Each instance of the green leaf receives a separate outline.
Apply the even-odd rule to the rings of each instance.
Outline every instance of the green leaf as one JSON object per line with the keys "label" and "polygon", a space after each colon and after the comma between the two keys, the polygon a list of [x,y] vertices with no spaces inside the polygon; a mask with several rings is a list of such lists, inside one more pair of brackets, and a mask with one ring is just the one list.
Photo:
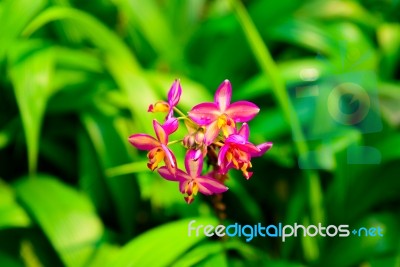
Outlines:
{"label": "green leaf", "polygon": [[224,267],[224,266],[228,267],[229,265],[228,266],[227,256],[223,253],[217,253],[219,254],[215,254],[208,258],[198,264],[194,265],[197,267],[206,267],[219,266]]}
{"label": "green leaf", "polygon": [[158,99],[155,94],[153,88],[145,78],[143,71],[139,63],[130,50],[117,35],[95,18],[87,13],[72,8],[60,7],[51,7],[40,14],[24,29],[24,35],[30,35],[44,25],[52,21],[65,20],[74,24],[79,31],[104,53],[104,61],[107,68],[120,88],[130,102],[130,110],[133,117],[139,122],[138,127],[151,131],[151,125],[147,122],[151,120],[151,114],[147,113],[148,103],[154,102]]}
{"label": "green leaf", "polygon": [[18,259],[14,258],[11,256],[7,254],[0,251],[0,261],[2,265],[2,266],[13,267],[22,267],[24,266]]}
{"label": "green leaf", "polygon": [[15,200],[15,194],[12,188],[11,188],[4,182],[0,179],[0,230],[5,228],[16,227],[28,227],[31,223],[29,217],[25,211]]}
{"label": "green leaf", "polygon": [[120,247],[105,243],[98,248],[95,255],[88,265],[86,266],[91,267],[106,266],[115,260],[115,258],[118,254],[120,250]]}
{"label": "green leaf", "polygon": [[180,257],[191,247],[205,238],[201,233],[198,237],[194,236],[188,236],[188,225],[191,220],[196,220],[196,225],[216,225],[217,221],[213,218],[193,218],[191,219],[185,219],[163,225],[144,233],[133,240],[123,247],[116,260],[110,266],[116,267],[137,266],[152,266],[156,267],[160,266],[168,266]]}
{"label": "green leaf", "polygon": [[299,15],[313,18],[317,18],[327,20],[347,20],[356,22],[372,28],[375,28],[379,22],[378,17],[373,14],[369,13],[358,1],[337,1],[331,0],[329,1],[317,1],[306,4],[303,8],[299,10]]}
{"label": "green leaf", "polygon": [[394,253],[394,256],[390,256],[379,258],[372,259],[368,261],[369,266],[372,267],[392,266],[394,266],[392,267],[399,266],[400,266],[400,251],[399,251],[396,256],[396,253]]}
{"label": "green leaf", "polygon": [[383,82],[378,84],[379,89],[378,94],[381,112],[383,118],[393,127],[398,127],[400,124],[400,108],[398,104],[400,100],[400,83],[393,83]]}
{"label": "green leaf", "polygon": [[61,183],[53,177],[42,175],[38,175],[37,177],[28,179],[24,178],[16,182],[14,186],[19,200],[27,208],[50,241],[66,266],[86,266],[88,262],[93,256],[96,249],[97,245],[101,240],[103,233],[103,226],[100,220],[94,211],[93,207],[86,197],[68,186]]}
{"label": "green leaf", "polygon": [[373,214],[359,221],[357,224],[351,225],[349,230],[358,229],[362,227],[368,228],[373,227],[380,227],[382,230],[383,236],[367,236],[363,235],[359,236],[350,234],[350,237],[343,237],[334,239],[330,247],[325,250],[326,255],[321,256],[322,262],[318,265],[323,266],[353,266],[362,262],[368,259],[375,258],[385,255],[397,253],[400,237],[400,232],[398,228],[399,214],[383,213],[381,214]]}
{"label": "green leaf", "polygon": [[53,92],[52,81],[54,66],[54,50],[41,42],[27,41],[18,45],[11,56],[11,61],[10,72],[16,98],[20,112],[23,126],[27,143],[29,168],[30,174],[36,173],[41,127],[48,99]]}
{"label": "green leaf", "polygon": [[379,141],[375,146],[376,149],[381,152],[382,158],[382,163],[386,163],[392,161],[399,160],[400,158],[400,153],[399,149],[393,149],[400,146],[400,135],[398,132],[394,132],[382,140]]}
{"label": "green leaf", "polygon": [[[277,65],[283,78],[285,81],[287,87],[295,86],[301,83],[319,80],[320,79],[328,75],[332,68],[328,62],[311,58],[303,58],[305,59],[283,61],[278,64]],[[235,99],[255,99],[267,95],[271,94],[271,84],[269,79],[265,79],[265,75],[258,74],[243,85],[234,95]]]}
{"label": "green leaf", "polygon": [[[90,113],[82,113],[82,121],[88,133],[96,152],[101,169],[103,171],[102,175],[109,174],[107,170],[131,161],[131,157],[129,157],[127,148],[129,144],[127,140],[128,135],[127,130],[127,121],[119,116],[112,114],[104,114],[98,111],[94,111]],[[116,215],[119,223],[125,234],[125,237],[128,238],[133,234],[136,222],[136,214],[139,203],[140,195],[136,179],[130,175],[121,175],[117,177],[104,177],[104,181],[107,186],[114,203]],[[86,178],[92,181],[92,183],[97,183],[96,179],[103,179],[87,171]]]}
{"label": "green leaf", "polygon": [[24,28],[27,24],[46,4],[48,0],[39,0],[35,1],[27,0],[7,0],[0,3],[2,4],[0,12],[1,37],[0,48],[0,63],[2,62],[4,57],[10,48],[14,49],[13,44],[19,36]]}
{"label": "green leaf", "polygon": [[[161,7],[157,5],[157,1],[151,0],[141,2],[122,0],[118,0],[114,3],[119,7],[121,13],[125,15],[129,24],[132,28],[136,28],[141,32],[152,47],[156,51],[158,56],[176,65],[181,66],[184,59],[178,40],[175,35],[178,33],[173,33],[170,26]],[[142,15],[146,13],[146,17]]]}
{"label": "green leaf", "polygon": [[13,119],[1,129],[0,134],[0,150],[11,144],[18,130],[19,126],[19,122],[17,118],[15,118]]}
{"label": "green leaf", "polygon": [[178,267],[193,266],[198,263],[202,261],[208,261],[210,257],[211,259],[215,254],[219,254],[224,252],[224,246],[222,242],[207,242],[207,243],[197,246],[193,249],[188,252],[171,266],[176,267]]}
{"label": "green leaf", "polygon": [[397,23],[382,23],[377,30],[377,37],[382,55],[382,60],[381,64],[380,71],[381,76],[387,79],[394,78],[398,61],[400,57],[400,53],[399,49],[400,45],[400,25]]}
{"label": "green leaf", "polygon": [[113,201],[103,173],[103,169],[95,149],[88,135],[82,130],[78,133],[79,163],[79,187],[86,192],[86,193],[90,198],[97,211],[102,217],[107,216],[115,216],[108,214],[115,210],[113,205]]}

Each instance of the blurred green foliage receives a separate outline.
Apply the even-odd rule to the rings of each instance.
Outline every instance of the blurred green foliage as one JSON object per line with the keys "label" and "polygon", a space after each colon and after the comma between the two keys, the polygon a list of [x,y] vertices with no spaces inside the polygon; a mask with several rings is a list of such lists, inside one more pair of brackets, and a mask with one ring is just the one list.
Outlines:
{"label": "blurred green foliage", "polygon": [[[85,1],[65,0],[1,0],[0,8],[0,266],[368,266],[400,266],[400,132],[400,2],[395,0],[378,1],[286,0],[277,1],[259,0],[240,2],[236,0],[162,0],[158,1],[100,0]],[[190,206],[185,203],[175,184],[166,181],[147,170],[145,155],[128,145],[127,138],[131,133],[144,132],[152,133],[151,122],[154,115],[146,112],[149,104],[164,98],[174,78],[181,78],[183,93],[180,106],[185,111],[201,101],[210,101],[217,86],[225,79],[230,79],[234,87],[233,98],[251,100],[261,107],[261,112],[250,124],[252,142],[274,141],[274,147],[264,157],[254,160],[254,176],[248,181],[233,175],[227,183],[230,189],[224,196],[227,218],[223,223],[262,224],[292,223],[313,224],[348,224],[352,227],[381,226],[384,230],[384,237],[312,238],[290,238],[284,243],[279,239],[257,237],[247,244],[242,237],[223,240],[187,237],[187,223],[194,217],[198,224],[218,224],[210,199],[201,196]],[[331,94],[339,85],[362,88],[370,98],[359,98],[358,105],[368,104],[368,113],[345,120],[331,107],[349,108],[343,116],[354,113],[358,106],[350,99],[345,107]]]}

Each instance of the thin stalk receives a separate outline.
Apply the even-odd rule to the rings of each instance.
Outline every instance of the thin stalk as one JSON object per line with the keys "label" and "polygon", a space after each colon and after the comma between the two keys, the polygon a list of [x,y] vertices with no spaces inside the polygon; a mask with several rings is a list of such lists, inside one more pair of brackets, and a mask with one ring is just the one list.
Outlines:
{"label": "thin stalk", "polygon": [[173,108],[175,112],[176,111],[181,117],[187,117],[187,115],[186,115],[176,107]]}
{"label": "thin stalk", "polygon": [[170,142],[169,141],[167,145],[169,146],[183,141],[183,139],[179,139],[181,140],[175,140]]}
{"label": "thin stalk", "polygon": [[[229,0],[235,14],[243,31],[247,41],[264,75],[270,79],[273,93],[284,115],[285,119],[290,125],[292,129],[293,137],[295,146],[300,157],[308,154],[309,149],[300,125],[300,123],[290,99],[286,89],[285,83],[278,68],[249,15],[242,3],[237,0]],[[318,172],[311,170],[305,170],[305,175],[308,192],[308,199],[311,221],[311,223],[323,223],[324,219],[324,215],[322,207],[322,194]],[[315,260],[318,254],[317,250],[314,257],[312,257],[305,255],[306,258],[311,261]],[[315,243],[313,248],[318,249],[317,245]]]}

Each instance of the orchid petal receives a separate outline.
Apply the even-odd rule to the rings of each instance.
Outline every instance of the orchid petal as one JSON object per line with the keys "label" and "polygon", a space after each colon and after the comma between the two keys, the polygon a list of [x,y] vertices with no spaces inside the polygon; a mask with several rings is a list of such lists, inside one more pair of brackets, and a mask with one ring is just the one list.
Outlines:
{"label": "orchid petal", "polygon": [[234,168],[234,164],[233,166],[232,162],[228,162],[224,161],[222,165],[220,165],[220,168],[218,172],[221,174],[226,174],[230,169]]}
{"label": "orchid petal", "polygon": [[200,125],[207,125],[216,120],[220,114],[220,112],[216,105],[214,103],[206,102],[197,105],[193,107],[191,111],[188,112],[190,118],[195,122]]}
{"label": "orchid petal", "polygon": [[237,147],[242,151],[247,152],[245,153],[250,153],[251,155],[257,153],[261,152],[260,151],[260,149],[253,144],[249,142],[244,143],[246,144],[238,144]]}
{"label": "orchid petal", "polygon": [[[198,154],[197,150],[189,150],[186,155],[185,160],[185,166],[186,170],[189,175],[190,176],[194,178],[200,176],[202,171],[203,165],[203,159],[202,157],[198,157],[197,153]],[[197,157],[197,161],[196,159]]]}
{"label": "orchid petal", "polygon": [[261,156],[272,147],[273,143],[271,142],[265,142],[267,143],[263,143],[259,145],[257,145],[257,147],[260,151],[255,153],[251,153],[251,156],[254,157],[259,157]]}
{"label": "orchid petal", "polygon": [[166,145],[162,144],[161,145],[161,146],[165,154],[164,160],[165,162],[166,167],[168,168],[171,173],[175,175],[177,167],[176,159],[174,154],[173,153]]}
{"label": "orchid petal", "polygon": [[189,180],[185,180],[187,179],[183,180],[179,183],[179,190],[181,193],[185,193],[185,189],[186,185],[187,184]]}
{"label": "orchid petal", "polygon": [[154,104],[149,105],[148,110],[148,112],[168,112],[170,110],[170,106],[167,102],[163,101],[158,101],[153,105]]}
{"label": "orchid petal", "polygon": [[178,128],[179,124],[177,119],[175,118],[170,118],[165,121],[165,122],[162,126],[166,134],[169,135],[175,132]]}
{"label": "orchid petal", "polygon": [[228,190],[228,187],[227,187],[219,181],[213,178],[207,177],[198,177],[196,180],[197,184],[199,188],[199,192],[206,195],[211,195],[216,193],[220,193],[224,192]]}
{"label": "orchid petal", "polygon": [[204,138],[204,144],[207,146],[214,142],[215,138],[218,136],[220,128],[219,130],[218,126],[217,121],[212,122],[214,123],[209,124],[206,128],[206,130]]}
{"label": "orchid petal", "polygon": [[218,165],[221,166],[226,165],[222,163],[224,163],[224,161],[226,153],[229,149],[229,146],[228,145],[224,145],[220,150],[218,156]]}
{"label": "orchid petal", "polygon": [[225,113],[236,122],[246,122],[252,119],[258,113],[260,109],[254,104],[250,102],[246,101],[240,101],[233,103],[226,109]]}
{"label": "orchid petal", "polygon": [[133,134],[135,135],[131,135],[128,139],[130,143],[138,149],[143,150],[150,150],[156,147],[160,146],[160,142],[158,141],[153,137],[149,135],[145,134]]}
{"label": "orchid petal", "polygon": [[230,144],[246,144],[247,140],[248,139],[245,139],[242,135],[236,134],[232,134],[234,135],[230,135],[225,141],[225,143]]}
{"label": "orchid petal", "polygon": [[230,136],[228,135],[236,134],[237,131],[235,127],[232,127],[227,125],[222,128],[222,129],[224,133],[225,136]]}
{"label": "orchid petal", "polygon": [[[202,149],[198,149],[198,151],[197,149],[194,156],[194,160],[198,160],[199,158],[203,156],[203,158],[206,154],[206,151],[204,153],[204,148],[202,151]],[[206,147],[205,149],[206,150]]]}
{"label": "orchid petal", "polygon": [[172,106],[171,108],[177,105],[180,99],[181,93],[182,93],[182,89],[180,84],[180,80],[178,79],[176,80],[175,80],[170,89],[168,93],[168,101],[171,106]]}
{"label": "orchid petal", "polygon": [[247,123],[243,123],[243,124],[238,133],[241,136],[246,140],[250,139],[249,138],[249,127]]}
{"label": "orchid petal", "polygon": [[158,139],[162,144],[167,144],[168,142],[168,136],[165,131],[163,127],[155,120],[153,120],[153,126]]}
{"label": "orchid petal", "polygon": [[229,80],[225,80],[219,87],[216,92],[214,97],[214,101],[215,103],[218,107],[222,114],[229,106],[231,100],[232,90],[231,84]]}
{"label": "orchid petal", "polygon": [[181,182],[182,181],[186,181],[186,176],[188,175],[181,170],[179,169],[178,168],[175,176],[172,174],[166,166],[162,166],[164,167],[161,167],[157,170],[160,175],[165,179],[171,181],[177,181]]}

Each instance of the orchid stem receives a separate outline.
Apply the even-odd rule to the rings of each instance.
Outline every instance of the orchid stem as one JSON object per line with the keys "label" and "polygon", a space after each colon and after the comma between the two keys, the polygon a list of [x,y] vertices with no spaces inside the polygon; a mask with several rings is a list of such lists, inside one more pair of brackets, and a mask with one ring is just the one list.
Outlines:
{"label": "orchid stem", "polygon": [[[300,158],[308,155],[309,149],[306,139],[302,130],[300,122],[296,114],[296,110],[291,103],[287,90],[285,82],[281,75],[280,71],[272,56],[245,7],[240,0],[229,0],[233,11],[237,18],[252,52],[260,67],[261,72],[270,79],[274,95],[282,111],[287,123],[291,126],[293,134],[293,139],[298,141],[294,143]],[[323,223],[325,216],[322,204],[323,200],[322,191],[318,172],[310,169],[305,169],[304,172],[305,183],[307,187],[308,206],[310,213],[311,224]],[[315,240],[310,239],[310,245],[313,249],[313,253],[307,253],[307,247],[303,246],[303,252],[307,261],[313,261],[317,259],[319,253],[317,244]]]}
{"label": "orchid stem", "polygon": [[183,141],[183,139],[179,139],[181,140],[175,140],[170,142],[169,141],[167,145],[170,146],[168,145],[172,145]]}
{"label": "orchid stem", "polygon": [[172,108],[175,110],[173,111],[176,111],[179,115],[183,117],[187,117],[187,115],[186,115],[176,107]]}
{"label": "orchid stem", "polygon": [[175,119],[180,120],[191,120],[187,117],[178,117]]}

